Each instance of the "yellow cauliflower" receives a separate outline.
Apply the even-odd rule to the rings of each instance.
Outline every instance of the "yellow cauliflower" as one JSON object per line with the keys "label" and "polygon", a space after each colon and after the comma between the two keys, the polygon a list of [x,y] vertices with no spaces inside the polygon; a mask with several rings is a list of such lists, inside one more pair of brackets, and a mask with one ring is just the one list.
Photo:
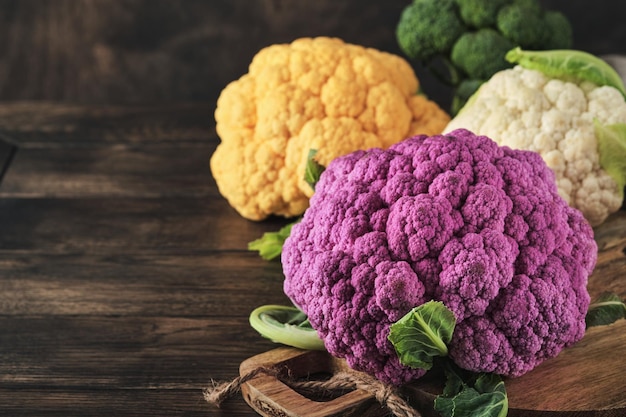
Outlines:
{"label": "yellow cauliflower", "polygon": [[253,220],[261,220],[271,215],[290,217],[300,215],[308,206],[308,201],[313,191],[303,178],[309,149],[316,149],[315,161],[325,166],[334,158],[356,150],[377,147],[385,148],[414,134],[434,135],[441,132],[450,118],[437,104],[417,94],[419,83],[410,65],[399,56],[347,43],[335,38],[320,37],[298,39],[290,44],[277,44],[262,49],[252,60],[248,73],[227,85],[219,97],[215,114],[217,132],[221,141],[211,159],[211,169],[220,192],[243,217]]}

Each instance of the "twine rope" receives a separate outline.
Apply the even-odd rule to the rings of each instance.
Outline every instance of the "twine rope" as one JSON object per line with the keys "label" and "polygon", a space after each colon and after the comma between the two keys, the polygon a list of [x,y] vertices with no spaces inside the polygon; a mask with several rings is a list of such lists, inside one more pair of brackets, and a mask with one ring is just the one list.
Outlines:
{"label": "twine rope", "polygon": [[239,392],[243,384],[262,374],[276,377],[290,387],[313,395],[332,391],[360,389],[373,396],[380,405],[384,407],[396,417],[421,417],[420,413],[413,408],[401,397],[397,393],[393,386],[383,383],[371,376],[360,372],[352,371],[340,372],[333,375],[330,379],[318,381],[317,380],[299,381],[287,376],[281,375],[277,368],[259,367],[242,376],[237,377],[229,382],[217,383],[213,380],[211,386],[203,391],[203,395],[206,401],[218,407],[225,401]]}

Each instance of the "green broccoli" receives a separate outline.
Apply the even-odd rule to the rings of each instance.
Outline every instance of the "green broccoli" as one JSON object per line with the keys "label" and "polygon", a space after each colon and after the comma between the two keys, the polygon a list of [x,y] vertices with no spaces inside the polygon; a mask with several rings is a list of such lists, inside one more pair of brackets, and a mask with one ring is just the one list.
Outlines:
{"label": "green broccoli", "polygon": [[544,16],[545,27],[548,29],[546,37],[543,45],[545,50],[558,49],[569,49],[572,43],[573,33],[571,25],[567,17],[561,13],[556,11],[547,11]]}
{"label": "green broccoli", "polygon": [[499,71],[510,67],[512,65],[505,58],[506,53],[515,47],[515,44],[492,28],[484,28],[477,31],[464,33],[455,43],[451,52],[451,59],[452,63],[471,79],[487,80],[495,73]]}
{"label": "green broccoli", "polygon": [[473,28],[482,28],[495,26],[498,10],[503,6],[510,3],[510,0],[455,0],[458,6],[461,19],[469,26]]}
{"label": "green broccoli", "polygon": [[497,20],[497,27],[500,32],[518,46],[528,49],[540,48],[546,37],[546,33],[547,29],[545,28],[542,15],[534,9],[530,8],[518,3],[505,6],[498,11]]}
{"label": "green broccoli", "polygon": [[398,42],[405,53],[413,59],[421,61],[428,61],[434,56],[449,51],[458,37],[467,30],[457,14],[456,7],[454,0],[414,0],[402,13],[396,31]]}
{"label": "green broccoli", "polygon": [[507,1],[506,3],[519,5],[520,6],[524,8],[529,9],[536,13],[541,13],[542,9],[542,7],[539,0],[515,0],[511,1]]}
{"label": "green broccoli", "polygon": [[572,30],[569,21],[562,13],[554,11],[548,11],[544,12],[520,3],[504,6],[498,13],[497,18],[497,28],[501,33],[522,48],[531,49],[566,49],[570,48],[572,41]]}
{"label": "green broccoli", "polygon": [[[408,58],[423,65],[429,69],[444,83],[452,87],[456,107],[462,97],[455,96],[460,85],[467,79],[487,81],[495,72],[513,66],[504,60],[505,52],[517,46],[532,50],[569,49],[572,44],[572,27],[566,16],[559,12],[544,10],[539,0],[413,0],[402,12],[396,30],[398,44]],[[448,73],[442,76],[437,69],[436,63],[443,63]]]}

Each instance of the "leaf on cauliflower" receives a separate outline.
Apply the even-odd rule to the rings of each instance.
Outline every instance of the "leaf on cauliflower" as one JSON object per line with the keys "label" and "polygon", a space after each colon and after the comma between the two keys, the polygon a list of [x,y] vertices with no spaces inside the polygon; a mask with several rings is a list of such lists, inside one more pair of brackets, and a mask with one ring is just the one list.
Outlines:
{"label": "leaf on cauliflower", "polygon": [[443,417],[505,417],[508,413],[508,399],[504,383],[501,377],[495,374],[488,373],[474,374],[464,371],[449,363],[445,366],[446,382],[443,394],[436,398],[434,404],[435,410]]}
{"label": "leaf on cauliflower", "polygon": [[622,78],[608,63],[596,56],[586,52],[574,50],[527,51],[517,47],[508,52],[505,57],[507,61],[518,64],[525,68],[539,71],[550,77],[567,80],[586,80],[600,86],[610,86],[616,88],[626,97],[626,91]]}
{"label": "leaf on cauliflower", "polygon": [[325,350],[324,343],[310,324],[306,315],[299,308],[277,305],[267,305],[256,308],[250,315],[249,320],[251,326],[264,337],[274,342],[302,349],[313,350]]}
{"label": "leaf on cauliflower", "polygon": [[598,143],[598,150],[600,158],[600,165],[617,183],[620,194],[623,199],[623,192],[626,185],[626,124],[621,123],[610,125],[603,125],[598,121],[594,119],[594,125],[595,133]]}
{"label": "leaf on cauliflower", "polygon": [[456,319],[452,311],[447,308],[442,302],[430,301],[413,309],[390,327],[388,338],[394,347],[401,363],[409,367],[425,369],[427,370],[431,368],[435,357],[448,355],[447,343],[451,341],[456,323]]}
{"label": "leaf on cauliflower", "polygon": [[317,149],[310,149],[307,157],[307,161],[305,169],[304,179],[311,187],[314,191],[316,185],[319,180],[321,175],[325,169],[325,167],[318,163],[314,158],[317,153]]}
{"label": "leaf on cauliflower", "polygon": [[626,318],[626,305],[617,294],[607,292],[602,294],[589,306],[585,320],[587,328],[595,326],[599,326],[611,324],[620,319]]}
{"label": "leaf on cauliflower", "polygon": [[258,251],[260,256],[266,260],[271,260],[276,258],[281,255],[283,245],[287,237],[290,235],[292,227],[298,222],[296,221],[285,226],[276,232],[267,232],[263,234],[261,238],[255,240],[248,243],[248,250],[253,251]]}

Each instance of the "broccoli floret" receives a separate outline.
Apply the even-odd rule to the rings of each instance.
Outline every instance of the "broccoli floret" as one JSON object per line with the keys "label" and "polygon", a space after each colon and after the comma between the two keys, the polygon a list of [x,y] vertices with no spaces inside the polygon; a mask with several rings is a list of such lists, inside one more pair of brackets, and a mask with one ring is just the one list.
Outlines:
{"label": "broccoli floret", "polygon": [[536,13],[541,13],[542,9],[542,7],[539,0],[512,0],[514,1],[509,1],[506,3],[511,3],[530,10],[535,12]]}
{"label": "broccoli floret", "polygon": [[503,6],[509,3],[510,0],[456,0],[461,18],[469,26],[475,28],[482,28],[491,26],[495,26],[498,10]]}
{"label": "broccoli floret", "polygon": [[463,23],[457,14],[456,7],[454,0],[414,0],[412,4],[405,8],[401,15],[400,20],[397,26],[396,34],[399,45],[405,54],[412,59],[424,62],[439,54],[447,54],[456,40],[466,29]]}
{"label": "broccoli floret", "polygon": [[496,31],[486,27],[475,32],[469,32],[462,35],[454,45],[452,49],[451,56],[452,63],[459,68],[471,79],[475,79],[488,80],[495,72],[512,67],[511,63],[507,62],[504,58],[507,52],[512,49],[515,45]]}
{"label": "broccoli floret", "polygon": [[522,48],[533,49],[569,49],[572,44],[572,27],[566,16],[556,11],[542,11],[533,6],[534,1],[518,0],[517,3],[503,7],[497,15],[497,28],[502,34]]}
{"label": "broccoli floret", "polygon": [[545,26],[547,30],[547,35],[544,44],[545,49],[569,49],[572,47],[573,31],[570,23],[567,17],[561,13],[556,11],[549,11],[545,13],[544,18]]}
{"label": "broccoli floret", "polygon": [[530,48],[528,49],[541,48],[542,44],[547,37],[547,31],[541,14],[534,9],[520,4],[512,4],[504,7],[498,12],[497,19],[497,28],[504,36],[523,48]]}

